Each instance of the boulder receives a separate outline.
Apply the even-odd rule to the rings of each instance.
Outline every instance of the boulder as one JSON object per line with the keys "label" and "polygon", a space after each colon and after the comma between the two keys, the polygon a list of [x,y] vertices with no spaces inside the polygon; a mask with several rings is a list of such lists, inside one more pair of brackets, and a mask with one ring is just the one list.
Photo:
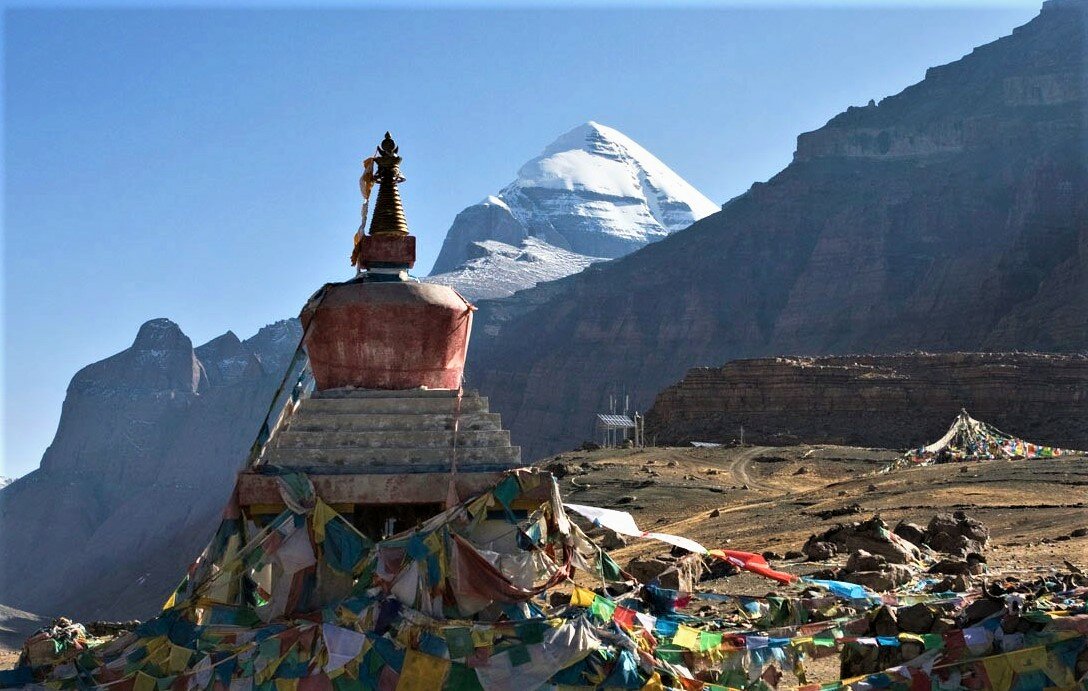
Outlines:
{"label": "boulder", "polygon": [[901,541],[892,541],[891,532],[879,516],[874,516],[866,521],[837,525],[819,536],[810,537],[809,542],[822,542],[833,543],[839,552],[850,552],[861,550],[884,557],[888,563],[899,564],[910,564],[917,555],[910,545],[906,545]]}
{"label": "boulder", "polygon": [[930,633],[942,634],[957,628],[956,623],[953,619],[946,617],[939,617],[935,620]]}
{"label": "boulder", "polygon": [[557,461],[550,463],[545,466],[545,469],[553,475],[557,479],[561,479],[568,474],[568,467],[565,463]]}
{"label": "boulder", "polygon": [[837,548],[834,543],[816,540],[816,536],[811,536],[802,548],[802,551],[809,561],[826,561],[834,557],[837,553]]}
{"label": "boulder", "polygon": [[871,616],[869,629],[872,634],[876,636],[897,636],[899,632],[899,625],[895,610],[884,604],[876,610]]}
{"label": "boulder", "polygon": [[962,575],[953,575],[947,576],[938,582],[932,585],[928,590],[933,593],[950,592],[963,593],[969,588],[970,584],[966,576]]}
{"label": "boulder", "polygon": [[984,597],[977,600],[968,605],[960,615],[961,623],[963,627],[971,626],[993,615],[1006,609],[1005,602],[1003,599],[997,599],[988,597]]}
{"label": "boulder", "polygon": [[626,565],[626,571],[632,575],[635,579],[642,583],[648,583],[653,581],[659,577],[665,571],[673,567],[673,565],[657,559],[651,558],[634,558]]}
{"label": "boulder", "polygon": [[894,589],[909,582],[913,574],[910,568],[900,564],[888,564],[882,571],[864,571],[844,574],[840,579],[865,586],[877,592],[886,592]]}
{"label": "boulder", "polygon": [[928,569],[928,573],[933,574],[958,575],[969,575],[971,572],[971,567],[966,561],[946,558],[933,565]]}
{"label": "boulder", "polygon": [[936,614],[926,605],[921,602],[911,606],[902,608],[897,612],[900,629],[905,632],[917,634],[929,633],[936,618]]}
{"label": "boulder", "polygon": [[874,555],[864,550],[857,550],[849,556],[846,566],[847,571],[853,572],[870,571],[881,571],[887,566],[887,560],[883,557],[878,555]]}
{"label": "boulder", "polygon": [[739,573],[740,569],[728,561],[717,559],[712,559],[707,563],[707,567],[699,579],[704,581],[732,576]]}
{"label": "boulder", "polygon": [[950,515],[942,513],[934,516],[928,524],[921,542],[936,551],[964,558],[970,552],[980,553],[984,550],[989,541],[989,531],[981,522],[968,517],[961,511],[957,511]]}
{"label": "boulder", "polygon": [[600,539],[600,545],[603,549],[608,550],[618,549],[627,546],[627,539],[623,536],[609,529],[605,529]]}
{"label": "boulder", "polygon": [[924,528],[914,523],[903,520],[898,523],[893,531],[898,536],[916,545],[922,544],[925,532]]}

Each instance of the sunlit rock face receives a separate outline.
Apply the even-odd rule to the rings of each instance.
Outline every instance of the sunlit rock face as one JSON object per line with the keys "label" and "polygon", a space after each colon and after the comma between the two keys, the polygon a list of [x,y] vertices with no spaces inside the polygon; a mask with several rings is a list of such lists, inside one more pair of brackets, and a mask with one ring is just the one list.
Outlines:
{"label": "sunlit rock face", "polygon": [[503,415],[528,461],[593,438],[593,412],[607,410],[609,394],[627,392],[634,407],[647,410],[659,390],[680,380],[689,368],[767,355],[1013,350],[1077,352],[1088,348],[1088,166],[1084,86],[1085,0],[1049,2],[1035,20],[956,62],[930,70],[924,81],[878,103],[848,110],[817,131],[800,136],[795,160],[782,172],[725,205],[722,211],[617,261],[595,264],[578,274],[478,306],[468,377]]}

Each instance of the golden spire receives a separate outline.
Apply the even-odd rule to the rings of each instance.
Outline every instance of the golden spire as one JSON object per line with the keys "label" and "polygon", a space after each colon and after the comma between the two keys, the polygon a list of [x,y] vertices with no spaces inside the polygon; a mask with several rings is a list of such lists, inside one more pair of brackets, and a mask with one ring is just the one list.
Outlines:
{"label": "golden spire", "polygon": [[409,231],[397,185],[404,180],[398,169],[402,159],[398,154],[399,148],[387,131],[385,137],[379,146],[374,161],[377,167],[376,177],[379,188],[369,231],[369,235],[408,235]]}

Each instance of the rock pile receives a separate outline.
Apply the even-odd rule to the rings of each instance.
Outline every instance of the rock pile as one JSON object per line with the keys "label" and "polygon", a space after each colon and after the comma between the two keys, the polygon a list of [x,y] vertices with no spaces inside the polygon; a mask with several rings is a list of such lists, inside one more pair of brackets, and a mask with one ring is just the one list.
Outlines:
{"label": "rock pile", "polygon": [[989,531],[981,522],[970,518],[962,511],[956,511],[950,516],[946,514],[937,514],[930,521],[919,543],[939,552],[949,554],[959,557],[967,557],[970,553],[980,554],[987,546],[990,538]]}
{"label": "rock pile", "polygon": [[811,536],[801,550],[809,561],[828,561],[840,555],[847,555],[845,566],[820,571],[818,576],[860,584],[878,592],[888,591],[907,583],[914,577],[924,548],[930,552],[947,555],[928,568],[928,574],[946,576],[929,587],[935,592],[951,590],[961,592],[967,589],[970,576],[984,573],[986,559],[982,554],[989,542],[989,532],[985,525],[960,511],[950,514],[936,514],[924,529],[913,523],[901,521],[892,532],[878,515],[864,521],[837,525],[821,534]]}
{"label": "rock pile", "polygon": [[802,551],[810,561],[825,561],[839,554],[848,554],[860,550],[883,557],[886,562],[894,564],[908,564],[920,557],[920,550],[908,541],[891,537],[893,533],[879,516],[874,516],[866,521],[839,524],[820,535],[812,535],[802,547]]}
{"label": "rock pile", "polygon": [[[942,604],[922,603],[896,608],[885,605],[869,611],[861,627],[853,629],[850,634],[860,637],[897,637],[901,634],[914,634],[920,639],[900,638],[898,646],[871,646],[845,644],[840,660],[840,673],[843,678],[861,676],[896,666],[916,658],[927,649],[925,637],[940,636],[945,646],[952,644],[968,647],[973,654],[983,654],[999,648],[1002,638],[1012,640],[1043,629],[1042,618],[1023,616],[1022,607],[1014,603],[1043,599],[1056,593],[1069,592],[1088,584],[1088,576],[1070,573],[1054,575],[1030,581],[1007,580],[1000,584],[996,583],[980,597],[961,609],[952,600]],[[1082,653],[1074,667],[1081,674],[1088,669],[1088,654]],[[983,627],[982,622],[1000,617],[1000,625]],[[1020,593],[1021,599],[1005,597],[1011,593]]]}

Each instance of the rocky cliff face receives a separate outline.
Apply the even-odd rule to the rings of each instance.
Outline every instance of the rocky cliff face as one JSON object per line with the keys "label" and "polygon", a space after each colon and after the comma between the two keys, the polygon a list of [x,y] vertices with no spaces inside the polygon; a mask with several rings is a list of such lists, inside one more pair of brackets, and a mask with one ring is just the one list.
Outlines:
{"label": "rocky cliff face", "polygon": [[527,237],[515,245],[492,240],[485,240],[472,243],[468,259],[456,270],[427,277],[426,282],[452,286],[470,301],[507,297],[523,289],[580,272],[593,263],[604,260],[561,249],[534,237]]}
{"label": "rocky cliff face", "polygon": [[1039,443],[1071,449],[1088,449],[1088,357],[1080,355],[953,353],[803,358],[771,358],[734,361],[718,368],[694,368],[679,382],[661,392],[647,414],[647,435],[663,445],[682,445],[694,440],[727,443],[737,440],[742,426],[746,442],[759,444],[822,443],[911,449],[935,441],[945,432],[961,408],[1008,433]]}
{"label": "rocky cliff face", "polygon": [[[454,286],[471,299],[501,297],[543,281],[575,273],[593,261],[621,256],[683,228],[719,208],[637,143],[614,129],[590,121],[564,134],[520,169],[517,178],[500,192],[462,211],[454,220],[435,263],[430,280]],[[520,257],[522,264],[509,261]]]}
{"label": "rocky cliff face", "polygon": [[273,324],[244,342],[229,332],[195,349],[175,323],[158,318],[143,325],[130,349],[80,370],[70,383],[56,437],[44,456],[40,468],[0,490],[0,602],[47,615],[63,614],[86,619],[140,617],[154,611],[210,537],[239,470],[302,333],[295,320]]}
{"label": "rocky cliff face", "polygon": [[1040,16],[1013,33],[952,64],[931,70],[924,81],[876,105],[848,110],[817,131],[800,136],[795,160],[782,172],[727,204],[722,211],[635,253],[506,299],[481,303],[468,378],[492,399],[529,459],[576,444],[592,435],[593,412],[604,408],[609,394],[626,388],[637,408],[647,409],[657,391],[681,378],[690,367],[783,353],[803,353],[1003,350],[1076,351],[1088,348],[1088,172],[1085,144],[1085,0],[1048,3]]}

